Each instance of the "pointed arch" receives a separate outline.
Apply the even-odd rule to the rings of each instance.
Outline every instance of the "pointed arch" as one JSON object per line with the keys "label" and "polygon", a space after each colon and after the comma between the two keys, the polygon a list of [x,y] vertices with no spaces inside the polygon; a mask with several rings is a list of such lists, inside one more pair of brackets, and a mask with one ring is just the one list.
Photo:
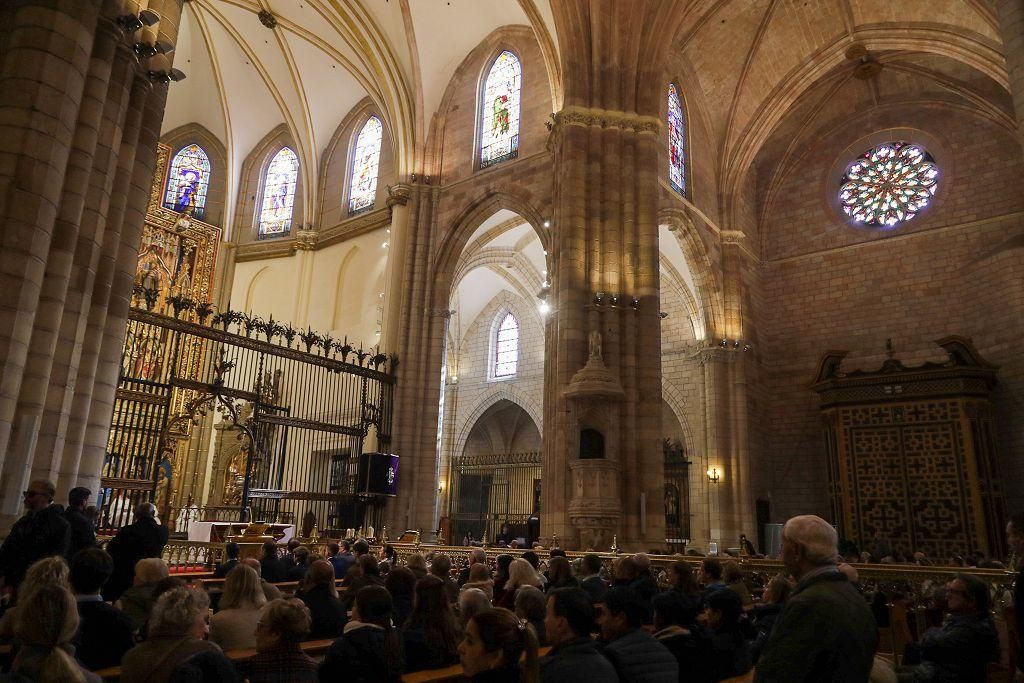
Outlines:
{"label": "pointed arch", "polygon": [[681,99],[677,88],[674,83],[670,83],[668,87],[667,125],[669,154],[668,177],[673,188],[682,195],[686,196],[687,184],[687,174],[686,121]]}
{"label": "pointed arch", "polygon": [[495,319],[495,329],[492,335],[493,340],[490,366],[491,376],[496,379],[503,379],[515,377],[518,369],[520,332],[520,324],[511,310],[503,309]]}
{"label": "pointed arch", "polygon": [[211,175],[211,166],[209,157],[204,149],[195,142],[181,148],[174,156],[171,162],[166,183],[163,204],[167,208],[180,213],[191,209],[196,218],[203,218]]}
{"label": "pointed arch", "polygon": [[375,203],[383,135],[383,125],[377,116],[371,115],[362,126],[356,138],[352,160],[351,173],[349,180],[349,213],[354,214],[373,209]]}
{"label": "pointed arch", "polygon": [[479,167],[484,168],[518,156],[522,83],[522,69],[520,59],[510,50],[502,50],[491,63],[481,88],[480,103]]}
{"label": "pointed arch", "polygon": [[291,230],[297,179],[298,180],[299,165],[298,156],[290,147],[286,146],[280,149],[271,160],[264,175],[262,198],[259,211],[258,234],[259,238],[275,237],[289,234]]}

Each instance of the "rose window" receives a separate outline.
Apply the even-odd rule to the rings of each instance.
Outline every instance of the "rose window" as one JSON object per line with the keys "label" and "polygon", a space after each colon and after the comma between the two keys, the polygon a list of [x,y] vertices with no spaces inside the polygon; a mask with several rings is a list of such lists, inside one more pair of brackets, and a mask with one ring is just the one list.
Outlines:
{"label": "rose window", "polygon": [[938,169],[931,155],[920,146],[903,142],[891,142],[874,147],[862,154],[849,165],[839,187],[839,200],[844,212],[860,224],[890,228],[909,220],[928,205],[937,189]]}

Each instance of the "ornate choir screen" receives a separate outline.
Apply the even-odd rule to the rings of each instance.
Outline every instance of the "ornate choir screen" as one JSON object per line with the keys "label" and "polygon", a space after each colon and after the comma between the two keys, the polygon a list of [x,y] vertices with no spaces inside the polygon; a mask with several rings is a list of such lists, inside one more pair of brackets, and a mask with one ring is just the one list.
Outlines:
{"label": "ornate choir screen", "polygon": [[[218,312],[209,304],[220,229],[194,218],[207,180],[200,172],[182,175],[192,184],[176,184],[168,146],[158,145],[158,168],[170,169],[172,183],[159,173],[154,180],[144,231],[98,499],[101,531],[129,523],[140,501],[155,500],[162,520],[173,530],[184,533],[190,520],[237,521],[250,511],[255,519],[273,522],[312,522],[322,528],[363,526],[365,511],[378,512],[380,499],[359,498],[353,488],[363,445],[386,451],[390,441],[394,378],[391,361],[380,352],[354,348],[342,341],[228,310]],[[188,200],[171,203],[167,186]]]}
{"label": "ornate choir screen", "polygon": [[[207,469],[210,433],[200,428],[212,415],[215,433],[207,511],[217,511],[216,519],[294,522],[309,519],[321,529],[363,525],[369,499],[357,496],[354,481],[364,444],[386,451],[390,442],[394,381],[389,358],[308,331],[304,332],[229,310],[214,314],[211,306],[171,297],[169,314],[138,308],[130,310],[126,344],[102,482],[103,518],[109,528],[126,522],[132,508],[142,500],[154,500],[167,526],[181,532],[197,513]],[[149,302],[157,298],[154,291],[140,288],[139,296]]]}
{"label": "ornate choir screen", "polygon": [[950,336],[936,342],[948,353],[948,361],[907,368],[890,354],[880,370],[843,372],[839,366],[846,352],[830,352],[822,359],[813,389],[821,394],[834,523],[842,536],[857,543],[861,550],[871,550],[877,543],[887,541],[894,552],[924,551],[929,557],[941,559],[980,551],[987,556],[1002,556],[1005,513],[997,466],[995,421],[989,393],[996,381],[996,367],[983,360],[967,339]]}

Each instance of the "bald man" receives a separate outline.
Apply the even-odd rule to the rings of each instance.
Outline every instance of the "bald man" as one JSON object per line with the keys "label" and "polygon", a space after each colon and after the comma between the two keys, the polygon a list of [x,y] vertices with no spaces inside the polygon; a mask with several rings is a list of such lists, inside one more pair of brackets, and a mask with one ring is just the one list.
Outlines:
{"label": "bald man", "polygon": [[55,555],[66,556],[72,536],[70,526],[64,517],[62,507],[54,504],[55,487],[52,482],[45,480],[34,480],[23,493],[26,514],[16,522],[0,548],[0,572],[4,585],[16,590],[30,565],[40,559]]}
{"label": "bald man", "polygon": [[776,683],[783,682],[821,683],[826,681],[860,683],[869,680],[877,639],[876,624],[866,601],[844,573],[838,569],[837,533],[829,523],[813,514],[790,518],[784,527],[782,537],[782,561],[798,583],[795,590],[787,601],[757,664],[755,681]]}
{"label": "bald man", "polygon": [[149,502],[144,502],[136,509],[136,521],[120,528],[106,548],[114,560],[114,572],[104,589],[103,598],[108,601],[115,601],[133,582],[136,563],[143,558],[160,558],[169,536],[168,529],[157,522],[155,506]]}

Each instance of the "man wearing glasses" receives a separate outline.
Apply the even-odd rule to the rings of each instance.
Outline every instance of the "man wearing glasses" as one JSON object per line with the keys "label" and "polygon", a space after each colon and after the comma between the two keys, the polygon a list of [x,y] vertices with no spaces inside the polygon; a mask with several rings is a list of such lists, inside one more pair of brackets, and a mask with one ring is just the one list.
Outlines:
{"label": "man wearing glasses", "polygon": [[38,560],[53,555],[66,556],[70,542],[70,526],[64,517],[61,506],[54,504],[55,485],[44,479],[31,482],[23,494],[27,513],[15,523],[0,549],[0,574],[6,591],[16,592],[29,566]]}

